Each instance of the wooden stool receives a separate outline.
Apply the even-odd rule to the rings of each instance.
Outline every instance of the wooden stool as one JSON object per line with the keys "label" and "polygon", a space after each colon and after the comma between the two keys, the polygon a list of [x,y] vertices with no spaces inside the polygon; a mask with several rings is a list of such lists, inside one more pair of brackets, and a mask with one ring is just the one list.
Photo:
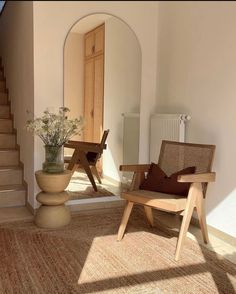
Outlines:
{"label": "wooden stool", "polygon": [[72,174],[70,170],[66,170],[62,173],[54,174],[46,173],[40,170],[35,172],[36,181],[42,192],[38,193],[36,197],[37,201],[42,204],[37,211],[35,217],[35,224],[40,227],[45,228],[58,228],[66,225],[70,223],[71,218],[70,211],[64,204],[69,198],[69,196],[65,189],[68,185]]}

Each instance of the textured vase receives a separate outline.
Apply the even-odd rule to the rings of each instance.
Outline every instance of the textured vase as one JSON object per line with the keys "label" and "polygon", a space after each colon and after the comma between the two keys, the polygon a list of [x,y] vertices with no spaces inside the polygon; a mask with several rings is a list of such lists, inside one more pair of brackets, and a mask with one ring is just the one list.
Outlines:
{"label": "textured vase", "polygon": [[60,173],[64,171],[64,161],[63,146],[45,146],[45,161],[43,164],[43,171],[47,173]]}

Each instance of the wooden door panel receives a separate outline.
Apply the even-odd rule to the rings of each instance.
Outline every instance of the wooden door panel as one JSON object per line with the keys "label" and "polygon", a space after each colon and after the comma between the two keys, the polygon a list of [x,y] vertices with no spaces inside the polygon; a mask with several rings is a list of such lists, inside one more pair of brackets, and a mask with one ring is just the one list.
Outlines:
{"label": "wooden door panel", "polygon": [[100,55],[94,58],[94,123],[93,130],[94,142],[100,142],[103,132],[103,117],[104,97],[104,59],[103,55]]}
{"label": "wooden door panel", "polygon": [[95,46],[94,32],[91,32],[85,35],[85,58],[90,57],[94,54]]}
{"label": "wooden door panel", "polygon": [[102,54],[104,51],[104,41],[105,33],[104,28],[106,27],[103,25],[101,26],[96,29],[95,28],[94,35],[94,39],[95,49],[94,53],[97,54]]}
{"label": "wooden door panel", "polygon": [[93,130],[94,122],[93,118],[94,104],[94,60],[92,59],[85,62],[85,74],[84,95],[84,117],[85,121],[84,134],[84,140],[87,141],[93,142]]}

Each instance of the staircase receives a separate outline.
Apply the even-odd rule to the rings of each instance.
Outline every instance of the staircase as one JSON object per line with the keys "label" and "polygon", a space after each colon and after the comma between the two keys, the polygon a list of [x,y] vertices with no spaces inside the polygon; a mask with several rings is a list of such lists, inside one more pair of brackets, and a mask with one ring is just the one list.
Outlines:
{"label": "staircase", "polygon": [[13,118],[11,114],[10,103],[8,99],[8,92],[6,88],[6,81],[4,75],[4,70],[2,66],[0,60],[0,208],[7,207],[14,207],[25,206],[26,202],[26,189],[23,183],[23,169],[22,165],[19,160],[19,148],[16,143],[16,132],[13,128]]}

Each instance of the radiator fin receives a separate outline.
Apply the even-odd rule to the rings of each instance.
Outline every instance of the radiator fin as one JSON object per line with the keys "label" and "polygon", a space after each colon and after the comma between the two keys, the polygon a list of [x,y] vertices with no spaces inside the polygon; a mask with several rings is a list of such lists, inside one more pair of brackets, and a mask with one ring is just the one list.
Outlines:
{"label": "radiator fin", "polygon": [[159,156],[161,144],[162,140],[166,140],[184,142],[185,140],[185,127],[186,121],[190,119],[191,117],[185,114],[155,114],[151,116],[150,135],[150,162],[157,162]]}

